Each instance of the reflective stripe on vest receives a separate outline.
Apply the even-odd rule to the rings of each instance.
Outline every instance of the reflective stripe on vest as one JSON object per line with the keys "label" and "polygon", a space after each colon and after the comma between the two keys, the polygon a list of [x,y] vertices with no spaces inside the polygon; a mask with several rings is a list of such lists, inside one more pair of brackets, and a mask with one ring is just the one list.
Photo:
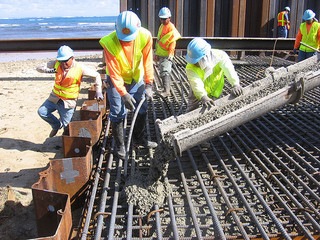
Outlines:
{"label": "reflective stripe on vest", "polygon": [[[121,75],[125,83],[131,84],[133,78],[137,83],[142,79],[144,74],[140,74],[143,73],[143,63],[142,52],[148,41],[149,35],[149,31],[141,27],[137,36],[135,40],[134,47],[134,53],[133,66],[131,67],[124,52],[120,42],[117,36],[115,31],[108,35],[100,39],[100,44],[104,47],[116,58],[119,63],[120,67]],[[107,76],[109,74],[107,68],[106,69]]]}
{"label": "reflective stripe on vest", "polygon": [[285,26],[286,25],[285,18],[285,11],[281,12],[278,14],[278,26]]}
{"label": "reflective stripe on vest", "polygon": [[[300,25],[300,29],[302,36],[301,42],[302,42],[316,49],[319,49],[318,32],[320,24],[317,22],[313,22],[311,27],[309,33],[307,33],[307,29],[306,22],[305,22]],[[300,45],[299,50],[306,52],[313,52],[315,51],[301,44]]]}
{"label": "reflective stripe on vest", "polygon": [[[161,56],[168,56],[169,54],[169,45],[173,42],[181,38],[181,36],[177,29],[173,26],[174,29],[173,30],[169,32],[161,38],[161,36],[163,29],[163,24],[161,24],[159,28],[158,35],[157,34],[156,50],[155,54]],[[173,25],[172,22],[171,24]]]}
{"label": "reflective stripe on vest", "polygon": [[[193,64],[188,63],[186,67],[186,69],[192,70],[193,72],[197,74],[204,83],[204,87],[209,97],[214,97],[218,98],[221,94],[224,86],[224,75],[222,70],[218,64],[213,68],[213,72],[208,78],[204,79],[203,80],[205,71]],[[200,100],[198,96],[195,97]]]}
{"label": "reflective stripe on vest", "polygon": [[82,70],[81,66],[77,63],[75,63],[75,66],[71,67],[65,77],[63,77],[64,73],[64,72],[59,61],[57,61],[55,65],[55,68],[57,72],[55,78],[55,82],[54,86],[53,91],[57,96],[63,99],[75,99],[77,98],[79,94],[81,81],[82,77]]}

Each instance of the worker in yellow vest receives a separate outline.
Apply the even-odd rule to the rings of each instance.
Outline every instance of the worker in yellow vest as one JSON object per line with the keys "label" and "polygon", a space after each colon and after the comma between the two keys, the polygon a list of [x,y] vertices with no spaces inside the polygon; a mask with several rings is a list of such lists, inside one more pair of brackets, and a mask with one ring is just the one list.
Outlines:
{"label": "worker in yellow vest", "polygon": [[288,30],[290,29],[290,23],[289,19],[290,7],[286,6],[283,11],[281,11],[278,15],[278,33],[278,37],[281,38],[287,38],[288,34]]}
{"label": "worker in yellow vest", "polygon": [[[311,10],[309,9],[304,12],[303,16],[303,20],[306,20],[300,26],[295,42],[294,47],[294,53],[296,54],[298,49],[299,49],[298,60],[298,62],[306,59],[316,54],[316,50],[320,49],[319,48],[320,38],[320,24],[315,18],[315,13]],[[310,48],[300,43],[300,42],[304,43],[307,45],[313,47],[311,48]]]}
{"label": "worker in yellow vest", "polygon": [[[50,138],[56,135],[59,129],[63,127],[66,129],[71,120],[75,110],[76,104],[80,89],[81,81],[83,76],[87,76],[95,79],[96,93],[96,100],[103,100],[102,85],[100,74],[96,71],[86,67],[79,63],[75,60],[73,51],[69,46],[63,45],[58,49],[56,60],[50,61],[46,64],[42,64],[37,67],[37,71],[43,73],[55,73],[55,83],[52,91],[47,100],[39,107],[38,112],[40,117],[51,125],[52,129],[49,135]],[[60,120],[52,114],[55,110],[59,112]]]}
{"label": "worker in yellow vest", "polygon": [[[106,61],[106,67],[107,79],[106,81],[108,100],[109,98],[110,110],[109,116],[111,121],[112,132],[116,145],[115,152],[120,159],[124,159],[126,154],[124,139],[124,120],[127,110],[134,111],[142,99],[144,99],[145,95],[149,98],[153,95],[152,87],[153,79],[153,64],[152,37],[150,32],[141,26],[141,22],[137,15],[131,11],[124,11],[119,14],[116,20],[115,31],[106,36],[101,38],[99,42],[103,48]],[[157,143],[146,140],[146,127],[147,101],[144,101],[138,113],[133,132],[133,145],[155,148]]]}
{"label": "worker in yellow vest", "polygon": [[159,63],[160,77],[162,80],[164,86],[164,90],[161,94],[165,97],[170,94],[170,86],[171,80],[170,76],[176,43],[176,42],[181,36],[177,29],[175,27],[173,23],[171,23],[171,11],[166,7],[160,8],[160,10],[158,15],[160,19],[161,23],[158,32],[156,44],[155,56],[155,60],[160,62]]}
{"label": "worker in yellow vest", "polygon": [[210,109],[214,103],[212,98],[217,98],[221,95],[224,85],[224,75],[226,76],[232,87],[231,92],[235,97],[239,96],[244,93],[240,85],[239,78],[227,53],[221,50],[211,49],[211,46],[208,42],[201,38],[195,38],[187,45],[187,53],[185,58],[188,64],[186,66],[186,72],[188,80],[190,81],[191,89],[189,93],[186,113],[189,112],[199,107],[201,102],[203,106],[203,110]]}

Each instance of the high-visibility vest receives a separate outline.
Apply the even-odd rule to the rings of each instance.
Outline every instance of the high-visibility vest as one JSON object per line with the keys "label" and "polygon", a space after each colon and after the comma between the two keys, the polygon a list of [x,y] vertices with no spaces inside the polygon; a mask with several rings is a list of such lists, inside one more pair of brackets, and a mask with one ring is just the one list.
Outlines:
{"label": "high-visibility vest", "polygon": [[[224,86],[224,76],[223,72],[221,68],[218,63],[213,69],[213,73],[210,76],[205,79],[204,80],[204,75],[205,71],[193,64],[188,63],[185,68],[188,69],[192,71],[197,74],[204,83],[204,87],[209,97],[214,97],[218,98],[221,94]],[[196,98],[200,100],[199,97],[195,95],[197,97]]]}
{"label": "high-visibility vest", "polygon": [[[131,84],[133,78],[138,83],[143,77],[143,54],[142,52],[147,43],[150,36],[150,32],[146,29],[141,27],[137,36],[134,41],[135,41],[134,46],[134,53],[133,66],[131,67],[129,62],[127,59],[120,42],[117,36],[115,31],[104,37],[100,39],[99,43],[104,47],[116,58],[119,63],[120,67],[121,75],[125,83]],[[109,75],[107,67],[106,69],[107,76]]]}
{"label": "high-visibility vest", "polygon": [[56,95],[62,99],[75,99],[79,96],[80,86],[82,78],[82,68],[79,63],[75,63],[75,65],[69,69],[66,76],[64,78],[64,72],[61,65],[59,61],[56,61],[55,68],[57,72],[55,75],[55,82],[54,86],[53,91]]}
{"label": "high-visibility vest", "polygon": [[168,24],[172,24],[173,28],[173,30],[169,32],[161,38],[161,36],[163,29],[163,24],[160,25],[157,37],[156,46],[156,50],[155,54],[159,56],[168,56],[169,54],[169,46],[172,42],[176,41],[181,38],[181,35],[171,22]]}
{"label": "high-visibility vest", "polygon": [[278,16],[278,26],[285,26],[286,25],[285,14],[287,12],[283,11],[279,13]]}
{"label": "high-visibility vest", "polygon": [[[318,36],[317,34],[319,29],[320,24],[317,22],[313,22],[311,27],[309,33],[307,33],[307,29],[306,22],[305,22],[300,25],[300,29],[302,36],[301,42],[302,42],[316,49],[319,49],[319,45]],[[314,50],[305,46],[301,44],[300,45],[299,50],[306,52],[314,52]]]}

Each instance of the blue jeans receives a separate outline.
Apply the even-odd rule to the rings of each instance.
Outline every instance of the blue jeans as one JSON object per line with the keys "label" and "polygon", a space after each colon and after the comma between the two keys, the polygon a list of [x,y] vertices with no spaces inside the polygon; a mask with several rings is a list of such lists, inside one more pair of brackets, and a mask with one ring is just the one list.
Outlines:
{"label": "blue jeans", "polygon": [[299,50],[298,58],[298,62],[302,61],[306,59],[315,55],[316,55],[316,52],[306,52]]}
{"label": "blue jeans", "polygon": [[[108,84],[107,93],[110,106],[110,111],[109,115],[111,122],[117,122],[125,118],[127,111],[125,107],[124,103],[120,95],[114,86],[112,82],[110,77],[108,75],[107,80],[107,86]],[[133,79],[131,84],[125,84],[125,86],[127,91],[135,100],[136,101],[135,105],[136,109],[139,103],[143,98],[145,94],[145,88],[144,81],[142,80],[138,83],[136,83]],[[146,114],[148,105],[146,99],[139,110],[139,114]]]}
{"label": "blue jeans", "polygon": [[[66,109],[62,100],[59,100],[57,104],[56,104],[52,102],[47,99],[39,108],[38,111],[39,116],[44,120],[51,125],[52,129],[56,130],[62,127],[66,127],[70,122],[74,113],[75,109],[75,108],[70,109]],[[60,116],[60,120],[55,117],[55,116],[51,113],[55,111],[57,110]]]}
{"label": "blue jeans", "polygon": [[282,38],[287,38],[288,33],[287,26],[278,26],[278,36],[279,38],[284,37]]}

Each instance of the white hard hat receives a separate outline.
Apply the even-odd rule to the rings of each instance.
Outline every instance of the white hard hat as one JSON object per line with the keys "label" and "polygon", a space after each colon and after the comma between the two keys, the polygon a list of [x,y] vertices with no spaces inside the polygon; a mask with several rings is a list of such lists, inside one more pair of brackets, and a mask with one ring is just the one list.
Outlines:
{"label": "white hard hat", "polygon": [[131,41],[135,39],[139,32],[139,30],[141,26],[141,22],[139,18],[134,12],[130,11],[124,11],[118,15],[115,26],[116,32],[118,39],[122,40],[123,41]]}
{"label": "white hard hat", "polygon": [[60,47],[57,53],[57,60],[60,61],[65,61],[69,59],[74,56],[73,50],[68,46],[64,45]]}
{"label": "white hard hat", "polygon": [[290,11],[290,7],[288,6],[287,5],[284,9],[288,11],[289,13]]}
{"label": "white hard hat", "polygon": [[158,16],[160,17],[158,18],[163,18],[165,19],[171,17],[171,11],[166,7],[162,7],[159,12]]}

